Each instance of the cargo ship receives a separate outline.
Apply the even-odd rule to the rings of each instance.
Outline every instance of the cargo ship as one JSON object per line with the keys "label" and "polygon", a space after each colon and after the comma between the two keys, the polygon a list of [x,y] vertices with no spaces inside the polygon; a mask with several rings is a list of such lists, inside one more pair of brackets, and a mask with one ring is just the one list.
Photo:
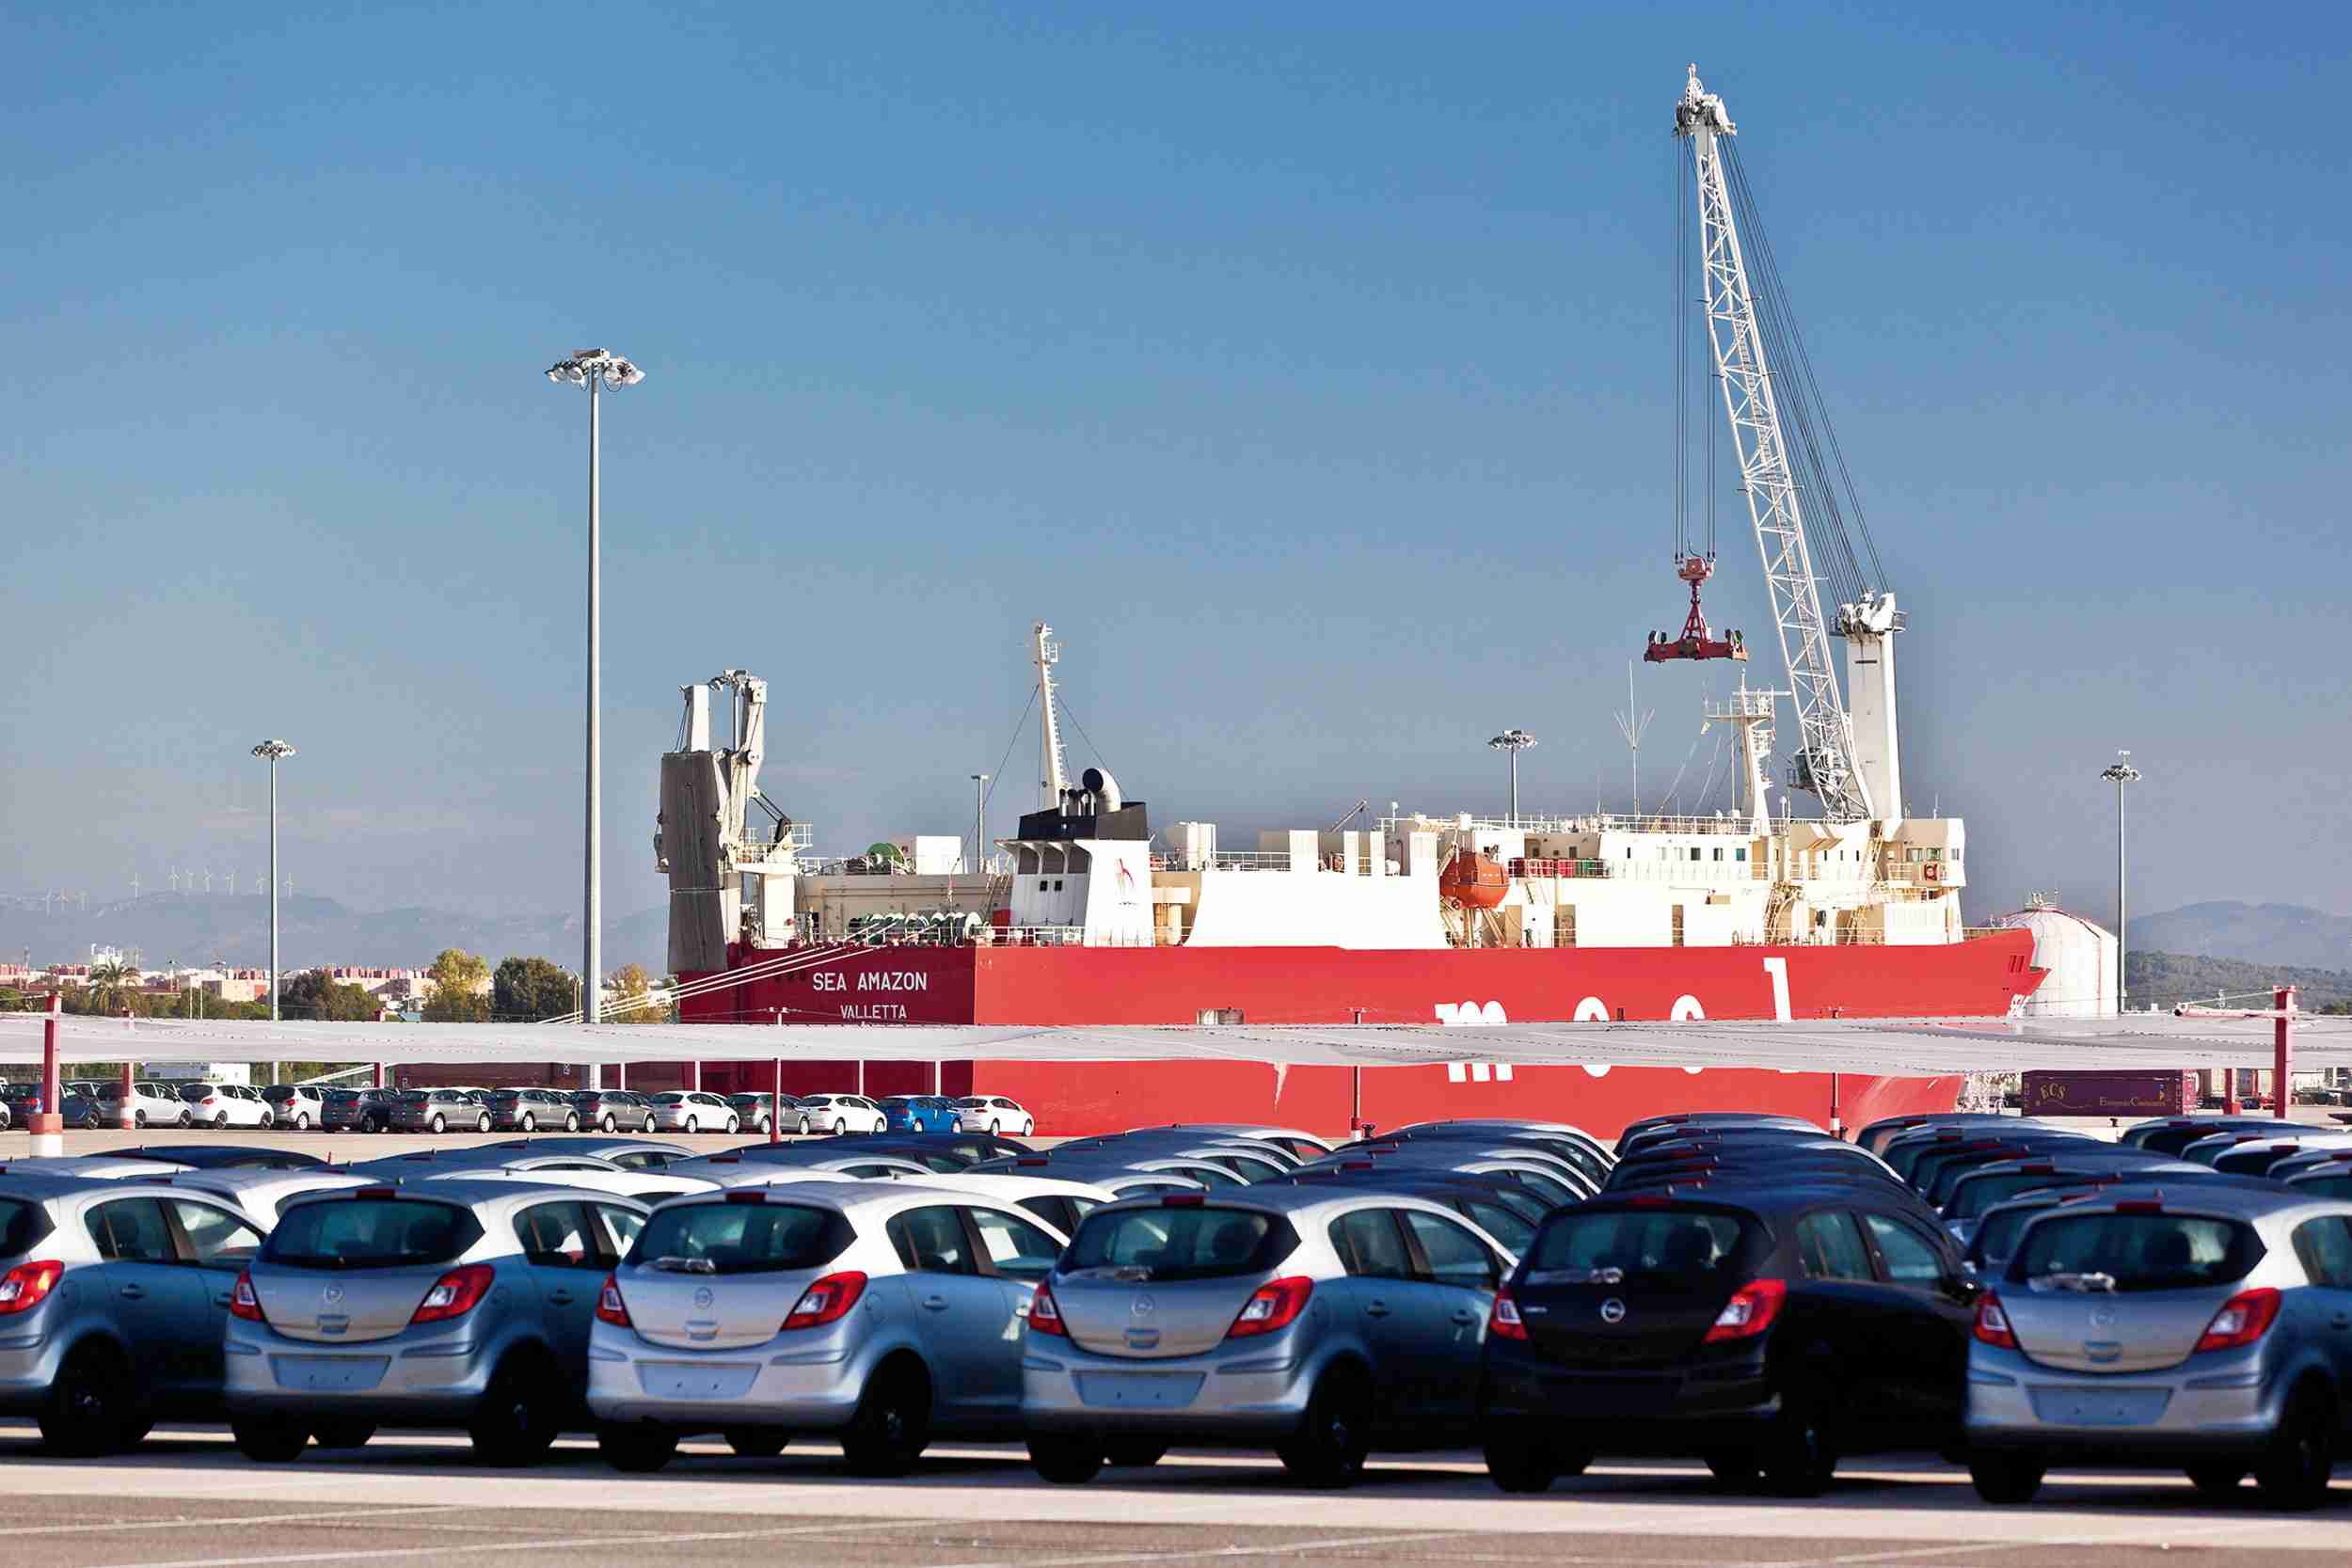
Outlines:
{"label": "cargo ship", "polygon": [[[1799,341],[1767,245],[1740,243],[1757,217],[1733,151],[1731,117],[1692,69],[1675,113],[1701,237],[1696,288],[1709,346],[1788,680],[1783,691],[1740,686],[1702,716],[1737,733],[1737,803],[1714,814],[1520,815],[1516,794],[1503,816],[1358,810],[1333,828],[1261,832],[1248,848],[1224,844],[1214,821],[1155,819],[1104,768],[1066,768],[1054,689],[1059,648],[1044,621],[1031,627],[1039,726],[1039,797],[1008,838],[918,836],[821,858],[811,831],[759,792],[767,687],[740,669],[687,689],[682,746],[663,756],[656,863],[671,879],[670,962],[682,1018],[692,1022],[1070,1025],[1488,1024],[1567,1021],[2004,1016],[2040,983],[2029,930],[1972,930],[1962,914],[1968,849],[1962,818],[1906,812],[1896,710],[1896,637],[1906,628],[1852,493],[1807,364],[1776,380],[1765,356]],[[786,1086],[840,1089],[853,1069],[869,1090],[1008,1094],[1030,1106],[1043,1132],[1081,1133],[1154,1121],[1253,1119],[1315,1127],[1514,1112],[1574,1121],[1598,1132],[1661,1108],[1751,1108],[1857,1117],[1952,1104],[1958,1081],[1575,1065],[1509,1069],[1470,1061],[1363,1072],[1227,1060],[871,1067],[846,1059],[787,1063]],[[1700,593],[1716,569],[1711,500],[1700,532],[1677,466],[1673,546],[1689,609],[1680,631],[1650,633],[1645,662],[1748,661],[1747,638],[1708,626]],[[1785,778],[1772,766],[1781,702],[1796,721]],[[713,736],[713,698],[724,694],[724,736]],[[765,1085],[767,1065],[723,1075]]]}

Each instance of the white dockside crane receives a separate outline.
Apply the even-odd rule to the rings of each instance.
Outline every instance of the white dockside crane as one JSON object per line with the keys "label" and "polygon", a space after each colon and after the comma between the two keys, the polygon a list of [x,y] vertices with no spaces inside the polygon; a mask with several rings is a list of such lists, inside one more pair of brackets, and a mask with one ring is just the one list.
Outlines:
{"label": "white dockside crane", "polygon": [[[1736,129],[1721,96],[1706,91],[1693,64],[1677,110],[1675,135],[1689,144],[1696,197],[1702,297],[1714,375],[1720,385],[1796,708],[1800,736],[1789,782],[1817,795],[1830,822],[1897,818],[1903,814],[1894,688],[1893,636],[1905,626],[1889,590],[1813,380],[1811,367],[1731,143]],[[1677,574],[1692,586],[1692,623],[1680,639],[1653,635],[1650,659],[1746,657],[1739,642],[1709,641],[1697,610],[1697,585],[1712,569],[1712,523],[1706,555],[1685,547],[1683,453],[1677,441]],[[1843,597],[1834,627],[1847,641],[1853,706],[1850,713],[1841,696],[1820,591],[1824,575]],[[1818,562],[1805,526],[1808,508],[1815,513],[1829,552]],[[1687,386],[1688,357],[1678,352],[1677,388]],[[1678,433],[1687,422],[1678,403]]]}

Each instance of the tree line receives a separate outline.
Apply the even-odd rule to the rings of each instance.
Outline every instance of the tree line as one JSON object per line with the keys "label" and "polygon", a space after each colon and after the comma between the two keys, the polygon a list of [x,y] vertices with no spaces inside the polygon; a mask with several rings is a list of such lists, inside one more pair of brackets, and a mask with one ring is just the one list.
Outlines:
{"label": "tree line", "polygon": [[[509,957],[493,969],[479,956],[451,947],[442,951],[425,972],[435,984],[421,1012],[425,1022],[533,1022],[573,1014],[580,1007],[577,978],[543,957]],[[111,960],[94,966],[85,985],[63,990],[61,1007],[65,1013],[87,1016],[236,1020],[267,1020],[271,1013],[267,995],[251,1002],[233,1002],[191,991],[155,992],[140,989],[143,973],[136,964]],[[279,1014],[290,1021],[377,1022],[384,1005],[359,986],[338,980],[323,968],[293,973],[281,980]],[[613,974],[605,1022],[635,1023],[675,1021],[674,1006],[652,996],[659,982],[633,962]],[[45,1009],[46,990],[0,986],[0,1011]]]}

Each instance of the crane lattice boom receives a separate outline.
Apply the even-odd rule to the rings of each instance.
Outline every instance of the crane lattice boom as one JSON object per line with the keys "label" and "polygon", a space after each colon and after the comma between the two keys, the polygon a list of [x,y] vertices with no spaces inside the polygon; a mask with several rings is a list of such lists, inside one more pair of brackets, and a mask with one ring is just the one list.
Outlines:
{"label": "crane lattice boom", "polygon": [[1720,96],[1706,92],[1692,65],[1677,117],[1677,135],[1691,142],[1702,237],[1701,261],[1708,334],[1794,697],[1800,730],[1798,782],[1818,794],[1829,821],[1863,821],[1873,815],[1866,783],[1856,768],[1851,721],[1840,697],[1833,652],[1785,437],[1718,138],[1737,134]]}

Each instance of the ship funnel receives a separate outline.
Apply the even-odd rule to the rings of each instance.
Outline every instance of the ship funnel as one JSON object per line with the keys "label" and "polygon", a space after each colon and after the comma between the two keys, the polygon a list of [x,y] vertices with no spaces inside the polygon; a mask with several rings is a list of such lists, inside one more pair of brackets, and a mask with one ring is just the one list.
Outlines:
{"label": "ship funnel", "polygon": [[1095,798],[1096,812],[1107,814],[1120,810],[1123,804],[1123,798],[1115,779],[1106,770],[1097,768],[1088,768],[1081,777],[1082,787]]}

